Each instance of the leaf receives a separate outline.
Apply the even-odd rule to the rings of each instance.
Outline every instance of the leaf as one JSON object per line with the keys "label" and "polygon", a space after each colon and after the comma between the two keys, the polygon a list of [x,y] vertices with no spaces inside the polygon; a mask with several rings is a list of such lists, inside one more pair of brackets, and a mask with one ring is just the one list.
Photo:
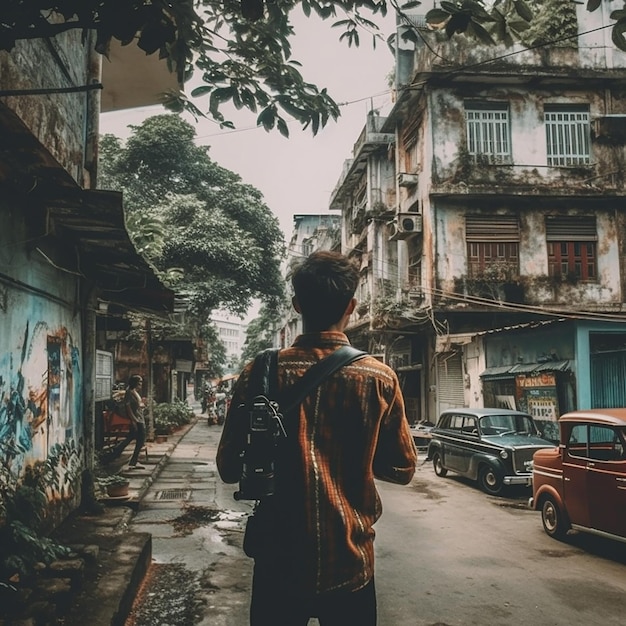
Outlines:
{"label": "leaf", "polygon": [[487,45],[495,45],[495,41],[488,32],[483,26],[474,21],[470,21],[468,28],[468,32],[471,32],[478,40]]}
{"label": "leaf", "polygon": [[257,118],[257,125],[262,125],[266,131],[270,130],[274,127],[276,119],[276,112],[274,106],[269,106],[262,111]]}
{"label": "leaf", "polygon": [[450,14],[440,9],[433,9],[428,11],[425,17],[427,23],[431,25],[439,25],[443,23],[450,18]]}
{"label": "leaf", "polygon": [[192,97],[196,97],[209,93],[213,90],[212,86],[208,85],[203,85],[196,88],[191,91],[191,95]]}
{"label": "leaf", "polygon": [[405,42],[410,41],[414,43],[418,42],[418,37],[415,31],[411,29],[406,29],[401,32],[400,38]]}
{"label": "leaf", "polygon": [[339,20],[335,22],[330,26],[333,28],[340,27],[348,25],[353,27],[355,24],[353,20],[347,19],[343,19],[345,20]]}
{"label": "leaf", "polygon": [[514,4],[516,11],[521,18],[529,22],[533,20],[533,16],[532,12],[529,7],[524,0],[515,0]]}
{"label": "leaf", "polygon": [[454,3],[442,0],[440,3],[442,9],[451,15],[456,14],[460,12],[460,7]]}
{"label": "leaf", "polygon": [[212,91],[210,98],[209,109],[211,113],[215,115],[217,112],[220,104],[232,98],[234,91],[234,87],[227,87],[223,88],[219,88]]}
{"label": "leaf", "polygon": [[469,25],[471,20],[470,14],[461,13],[457,13],[451,17],[445,28],[448,37],[452,37],[456,33],[464,33]]}
{"label": "leaf", "polygon": [[518,20],[516,21],[512,21],[508,23],[509,28],[517,34],[521,34],[525,31],[530,30],[530,25],[525,21]]}
{"label": "leaf", "polygon": [[586,6],[587,10],[591,12],[596,10],[601,6],[602,0],[588,0],[587,7]]}
{"label": "leaf", "polygon": [[284,119],[280,117],[278,117],[276,123],[276,125],[278,130],[281,134],[282,135],[287,138],[289,137],[289,131],[288,126]]}
{"label": "leaf", "polygon": [[612,30],[612,39],[614,44],[622,51],[626,51],[626,38],[623,36],[626,31],[626,20],[619,20],[614,26]]}
{"label": "leaf", "polygon": [[404,11],[421,5],[422,3],[417,0],[413,0],[408,2],[401,5],[400,9]]}

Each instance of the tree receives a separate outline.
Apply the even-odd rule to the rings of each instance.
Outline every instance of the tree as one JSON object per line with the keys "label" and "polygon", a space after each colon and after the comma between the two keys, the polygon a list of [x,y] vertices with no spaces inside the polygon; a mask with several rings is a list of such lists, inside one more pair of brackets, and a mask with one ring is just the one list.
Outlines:
{"label": "tree", "polygon": [[228,365],[225,345],[220,338],[217,330],[214,324],[208,321],[200,327],[199,338],[203,340],[208,353],[209,370],[207,375],[211,378],[221,378],[224,374],[225,370],[224,368]]}
{"label": "tree", "polygon": [[277,219],[263,201],[262,193],[251,186],[243,183],[238,175],[220,166],[210,159],[207,148],[194,145],[195,129],[175,114],[153,116],[134,128],[125,146],[115,137],[105,136],[101,143],[100,188],[123,190],[129,232],[135,244],[175,291],[186,298],[190,312],[202,320],[217,308],[226,308],[237,315],[245,313],[254,297],[269,303],[280,302],[283,296],[283,281],[280,266],[284,253],[284,239]]}
{"label": "tree", "polygon": [[[339,108],[327,91],[307,82],[300,73],[298,61],[291,58],[290,40],[294,34],[289,14],[299,5],[307,16],[314,14],[324,20],[331,19],[348,45],[360,45],[360,34],[366,32],[374,42],[381,36],[373,19],[385,15],[389,6],[399,11],[420,5],[414,1],[399,4],[397,0],[215,0],[3,0],[0,4],[0,50],[11,51],[17,40],[47,38],[71,29],[96,30],[96,51],[106,55],[113,38],[125,45],[135,44],[147,54],[159,54],[177,74],[180,82],[188,81],[195,71],[201,75],[203,84],[190,93],[169,94],[168,105],[178,111],[187,110],[198,116],[205,114],[191,99],[208,99],[208,114],[225,126],[233,127],[221,111],[223,103],[232,103],[237,109],[246,108],[258,114],[257,122],[267,130],[276,128],[287,137],[288,131],[285,115],[293,117],[315,133],[331,119],[339,117]],[[529,5],[523,0],[442,0],[439,8],[429,11],[426,18],[431,25],[444,28],[448,35],[465,32],[487,42],[519,38],[533,18]],[[626,51],[626,9],[612,11],[614,44]],[[587,10],[594,11],[613,0],[587,0]]]}
{"label": "tree", "polygon": [[246,363],[250,361],[260,352],[274,346],[274,341],[275,331],[279,326],[282,319],[280,307],[262,306],[257,317],[249,323],[247,330],[244,346],[241,357],[239,369],[242,369]]}

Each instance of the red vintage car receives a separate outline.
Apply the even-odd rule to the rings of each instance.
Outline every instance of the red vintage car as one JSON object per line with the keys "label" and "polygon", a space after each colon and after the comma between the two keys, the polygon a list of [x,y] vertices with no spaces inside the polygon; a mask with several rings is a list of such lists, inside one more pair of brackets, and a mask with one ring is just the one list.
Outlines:
{"label": "red vintage car", "polygon": [[596,409],[576,411],[564,414],[559,421],[561,444],[556,448],[538,450],[533,457],[533,495],[529,503],[532,509],[541,511],[543,526],[549,536],[562,540],[570,529],[596,534],[626,542],[626,408]]}

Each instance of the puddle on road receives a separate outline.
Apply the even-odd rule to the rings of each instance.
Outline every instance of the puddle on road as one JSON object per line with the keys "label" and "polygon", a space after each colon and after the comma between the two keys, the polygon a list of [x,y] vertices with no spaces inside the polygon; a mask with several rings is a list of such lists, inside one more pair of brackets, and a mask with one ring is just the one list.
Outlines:
{"label": "puddle on road", "polygon": [[179,535],[189,535],[195,530],[203,526],[214,525],[219,528],[224,530],[231,529],[239,525],[239,523],[246,514],[241,512],[218,510],[201,506],[188,505],[184,507],[182,514],[170,521],[175,531]]}

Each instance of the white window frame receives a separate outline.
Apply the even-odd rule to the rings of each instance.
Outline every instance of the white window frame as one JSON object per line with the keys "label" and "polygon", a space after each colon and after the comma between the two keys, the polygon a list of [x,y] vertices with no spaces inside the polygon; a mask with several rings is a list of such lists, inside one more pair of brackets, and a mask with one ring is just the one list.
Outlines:
{"label": "white window frame", "polygon": [[590,114],[588,106],[573,106],[563,105],[561,109],[556,105],[545,106],[544,113],[544,121],[546,132],[547,165],[552,166],[569,166],[586,165],[590,163]]}
{"label": "white window frame", "polygon": [[96,350],[96,359],[95,376],[96,380],[95,391],[95,401],[100,401],[110,399],[112,395],[113,379],[114,368],[113,367],[113,353],[100,350]]}
{"label": "white window frame", "polygon": [[508,103],[466,103],[465,108],[467,139],[467,146],[469,154],[476,160],[482,158],[486,159],[491,163],[511,163],[511,136]]}

